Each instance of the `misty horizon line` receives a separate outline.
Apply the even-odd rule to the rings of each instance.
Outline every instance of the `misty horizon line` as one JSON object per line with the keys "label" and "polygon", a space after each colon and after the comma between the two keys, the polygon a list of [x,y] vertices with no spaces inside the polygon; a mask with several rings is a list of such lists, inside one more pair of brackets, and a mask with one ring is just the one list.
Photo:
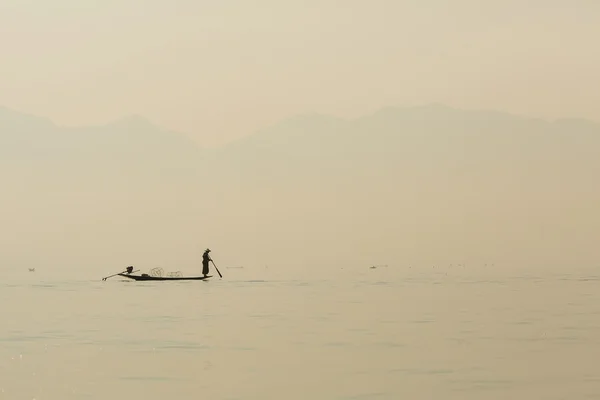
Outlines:
{"label": "misty horizon line", "polygon": [[[343,121],[351,122],[374,116],[381,113],[390,111],[435,109],[475,114],[493,114],[506,117],[550,123],[554,123],[562,121],[577,121],[594,125],[600,127],[600,122],[589,118],[570,116],[547,118],[530,115],[522,113],[517,113],[499,109],[487,108],[478,108],[460,107],[440,102],[429,102],[425,103],[401,106],[397,105],[382,106],[370,112],[365,112],[352,117],[345,117],[318,111],[308,112],[300,112],[283,117],[271,124],[267,124],[262,127],[246,133],[243,137],[247,137],[282,123],[296,119],[308,117],[325,117]],[[150,117],[136,113],[127,114],[101,123],[79,124],[75,125],[59,124],[55,122],[49,117],[18,109],[2,104],[0,110],[32,119],[43,120],[57,128],[70,129],[78,129],[108,127],[112,125],[117,125],[131,121],[136,121],[161,130],[174,133],[193,136],[193,132],[189,132],[173,129],[154,122]]]}

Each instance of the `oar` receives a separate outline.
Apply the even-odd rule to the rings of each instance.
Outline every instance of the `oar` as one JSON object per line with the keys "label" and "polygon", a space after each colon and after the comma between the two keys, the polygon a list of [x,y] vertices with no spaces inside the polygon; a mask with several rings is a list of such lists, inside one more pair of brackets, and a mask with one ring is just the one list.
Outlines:
{"label": "oar", "polygon": [[[116,276],[120,274],[126,273],[127,271],[126,269],[125,271],[118,273],[112,275],[107,277],[105,277],[101,280],[105,281],[109,278]],[[133,272],[137,272],[140,270],[134,270],[136,271],[132,271],[133,274]]]}
{"label": "oar", "polygon": [[216,265],[212,259],[211,258],[211,262],[212,262],[220,277],[222,278],[222,276]]}

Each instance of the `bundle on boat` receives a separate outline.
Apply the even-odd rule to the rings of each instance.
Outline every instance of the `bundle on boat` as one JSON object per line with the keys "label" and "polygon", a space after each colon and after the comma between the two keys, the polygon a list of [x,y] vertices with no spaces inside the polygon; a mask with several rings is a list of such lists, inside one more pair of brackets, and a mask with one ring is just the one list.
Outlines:
{"label": "bundle on boat", "polygon": [[[153,277],[161,277],[165,276],[164,270],[160,267],[156,267],[156,268],[151,269],[148,274],[142,274],[142,276],[146,276],[149,275]],[[165,277],[183,277],[183,275],[181,271],[176,271],[172,272],[168,272]]]}

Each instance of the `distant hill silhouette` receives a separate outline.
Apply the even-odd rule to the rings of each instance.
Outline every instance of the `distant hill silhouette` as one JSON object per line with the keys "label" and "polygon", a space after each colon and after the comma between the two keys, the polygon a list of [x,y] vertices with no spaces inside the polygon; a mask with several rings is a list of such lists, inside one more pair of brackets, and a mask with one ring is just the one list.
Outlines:
{"label": "distant hill silhouette", "polygon": [[230,173],[231,178],[243,176],[243,181],[254,183],[293,183],[295,179],[308,179],[312,181],[354,182],[385,177],[391,179],[420,177],[422,184],[427,184],[428,175],[436,174],[440,177],[450,175],[459,180],[498,178],[503,176],[512,180],[532,176],[538,171],[542,177],[552,175],[557,182],[572,173],[587,174],[600,164],[596,160],[596,150],[600,144],[600,125],[581,120],[558,120],[553,122],[489,111],[460,110],[438,105],[407,108],[385,108],[371,115],[352,120],[345,120],[318,115],[293,118],[249,136],[218,150],[213,156],[222,161],[222,168]]}
{"label": "distant hill silhouette", "polygon": [[202,151],[197,144],[184,135],[159,128],[143,118],[138,116],[127,117],[105,125],[84,127],[60,127],[45,119],[9,110],[5,108],[0,108],[0,165],[4,165],[4,173],[8,173],[10,179],[22,179],[31,182],[38,181],[47,183],[52,182],[69,185],[76,184],[94,184],[94,180],[98,179],[103,182],[113,180],[121,185],[138,181],[158,183],[168,179],[178,180],[184,177],[191,178],[197,170],[202,157]]}
{"label": "distant hill silhouette", "polygon": [[[392,264],[392,260],[422,260],[453,259],[456,264],[469,257],[495,263],[498,259],[519,260],[594,260],[594,235],[600,227],[600,191],[595,183],[599,173],[600,125],[576,118],[550,121],[485,110],[460,110],[438,104],[418,107],[388,108],[353,120],[320,115],[306,115],[293,117],[217,149],[204,149],[184,135],[157,127],[138,115],[101,126],[64,129],[45,119],[0,108],[0,175],[5,195],[0,202],[4,219],[4,236],[14,241],[12,261],[24,258],[22,250],[37,245],[40,252],[80,262],[81,252],[101,253],[99,247],[112,249],[94,261],[133,263],[132,256],[147,262],[163,258],[171,262],[188,262],[196,256],[184,252],[199,245],[230,249],[232,264],[289,262],[295,265],[348,262]],[[71,255],[73,247],[83,250]]]}

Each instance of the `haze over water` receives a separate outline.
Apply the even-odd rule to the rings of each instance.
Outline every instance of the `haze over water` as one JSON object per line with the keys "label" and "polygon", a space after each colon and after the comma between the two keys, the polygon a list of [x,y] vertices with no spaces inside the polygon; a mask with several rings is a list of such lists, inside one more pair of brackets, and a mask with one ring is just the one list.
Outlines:
{"label": "haze over water", "polygon": [[[600,399],[598,299],[600,172],[600,55],[593,43],[600,35],[600,2],[584,0],[411,0],[161,1],[1,0],[0,11],[0,399],[292,399]],[[100,279],[131,265],[145,273],[156,267],[186,275],[200,274],[199,257],[207,246],[225,277],[204,282],[137,282]]]}
{"label": "haze over water", "polygon": [[591,399],[600,397],[600,379],[595,368],[600,347],[600,296],[596,288],[600,278],[595,268],[573,265],[566,272],[527,266],[412,266],[393,266],[350,270],[341,266],[328,272],[308,271],[304,274],[289,274],[272,267],[258,270],[220,268],[225,279],[212,278],[210,282],[165,282],[149,283],[62,276],[45,271],[14,273],[0,287],[2,331],[0,338],[0,399],[194,398],[199,396],[217,399],[398,399],[507,399]]}

